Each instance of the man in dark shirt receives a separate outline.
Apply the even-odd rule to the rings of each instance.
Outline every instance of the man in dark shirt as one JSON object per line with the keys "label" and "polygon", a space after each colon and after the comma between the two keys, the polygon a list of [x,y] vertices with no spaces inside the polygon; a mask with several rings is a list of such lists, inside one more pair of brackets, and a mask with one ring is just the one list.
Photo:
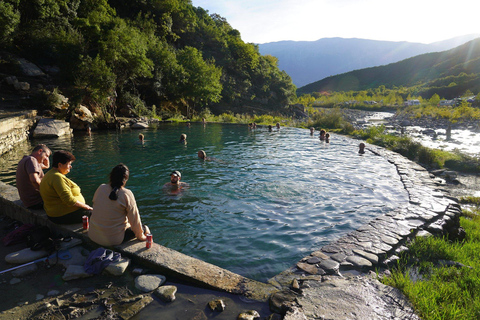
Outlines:
{"label": "man in dark shirt", "polygon": [[25,156],[22,159],[18,164],[16,172],[16,184],[20,198],[25,206],[30,209],[43,209],[43,201],[40,195],[39,188],[40,183],[44,175],[43,170],[49,168],[50,165],[49,160],[51,153],[50,149],[44,144],[39,144],[32,151],[31,155]]}

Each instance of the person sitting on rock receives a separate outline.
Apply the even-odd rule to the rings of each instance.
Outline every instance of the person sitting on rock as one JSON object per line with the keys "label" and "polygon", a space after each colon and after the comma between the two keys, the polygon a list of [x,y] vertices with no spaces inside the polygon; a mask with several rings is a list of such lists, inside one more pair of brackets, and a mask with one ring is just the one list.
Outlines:
{"label": "person sitting on rock", "polygon": [[43,209],[43,200],[39,191],[41,181],[44,176],[43,169],[48,169],[50,165],[49,160],[51,153],[50,149],[44,144],[38,144],[29,156],[25,155],[19,163],[18,163],[16,171],[16,184],[20,198],[22,201],[24,206],[30,209]]}
{"label": "person sitting on rock", "polygon": [[140,241],[146,241],[146,235],[151,232],[146,225],[142,225],[141,219],[134,195],[129,189],[124,188],[129,178],[129,170],[127,166],[123,164],[119,164],[111,170],[109,177],[110,183],[100,185],[95,192],[93,200],[93,210],[90,221],[88,235],[91,240],[102,246],[109,246],[118,245],[124,242],[135,238]]}
{"label": "person sitting on rock", "polygon": [[44,202],[44,208],[49,219],[55,223],[60,224],[69,224],[82,223],[84,215],[90,215],[89,211],[93,208],[86,204],[80,188],[76,183],[66,177],[72,168],[72,162],[77,158],[70,152],[61,150],[54,153],[52,159],[52,167],[44,176],[40,184],[40,193]]}

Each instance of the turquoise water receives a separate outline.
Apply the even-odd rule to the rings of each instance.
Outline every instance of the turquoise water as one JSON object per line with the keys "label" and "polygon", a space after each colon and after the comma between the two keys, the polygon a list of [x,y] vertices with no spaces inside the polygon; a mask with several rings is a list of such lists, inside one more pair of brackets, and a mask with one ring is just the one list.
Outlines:
{"label": "turquoise water", "polygon": [[[310,136],[308,129],[284,128],[270,132],[262,126],[251,132],[246,125],[194,124],[189,129],[183,124],[161,124],[143,131],[125,130],[118,132],[94,132],[91,137],[80,133],[71,138],[37,141],[29,141],[1,160],[2,180],[13,184],[15,165],[36,143],[44,142],[54,150],[63,149],[72,151],[77,158],[69,177],[79,185],[88,203],[92,203],[93,194],[99,185],[108,181],[108,173],[114,165],[123,162],[130,168],[130,179],[126,185],[135,194],[143,222],[149,225],[155,242],[251,278],[264,281],[295,264],[298,260],[324,245],[350,232],[379,215],[407,202],[407,195],[394,166],[382,158],[368,152],[362,156],[357,155],[359,141],[333,134],[329,144],[319,141],[318,135]],[[163,184],[169,181],[169,175],[172,170],[182,171],[182,181],[190,185],[181,194],[171,195],[163,189]],[[202,161],[197,158],[197,152],[202,148],[213,161]],[[187,134],[188,144],[177,143],[181,133]],[[144,146],[137,142],[139,132],[146,134]]]}

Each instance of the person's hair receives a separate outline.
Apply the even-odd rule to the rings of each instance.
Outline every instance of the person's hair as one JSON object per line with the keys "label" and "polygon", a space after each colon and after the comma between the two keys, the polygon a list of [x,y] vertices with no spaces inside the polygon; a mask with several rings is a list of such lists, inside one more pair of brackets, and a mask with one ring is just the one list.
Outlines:
{"label": "person's hair", "polygon": [[111,170],[109,177],[110,181],[110,185],[112,188],[112,190],[109,196],[109,199],[113,200],[117,200],[118,198],[118,190],[125,185],[129,177],[129,170],[127,166],[121,163],[117,165]]}
{"label": "person's hair", "polygon": [[144,139],[144,135],[140,133],[139,135],[139,139],[142,140]]}
{"label": "person's hair", "polygon": [[185,140],[186,140],[187,136],[186,134],[181,134],[180,139],[180,141]]}
{"label": "person's hair", "polygon": [[67,151],[61,150],[53,153],[52,162],[52,167],[57,168],[59,163],[64,164],[68,163],[69,161],[73,161],[76,159],[74,155]]}
{"label": "person's hair", "polygon": [[206,159],[206,152],[203,150],[201,150],[197,153],[201,153],[203,156],[203,158],[201,159]]}
{"label": "person's hair", "polygon": [[44,144],[39,144],[32,150],[32,154],[33,153],[41,149],[45,152],[49,153],[50,154],[52,153],[50,149]]}

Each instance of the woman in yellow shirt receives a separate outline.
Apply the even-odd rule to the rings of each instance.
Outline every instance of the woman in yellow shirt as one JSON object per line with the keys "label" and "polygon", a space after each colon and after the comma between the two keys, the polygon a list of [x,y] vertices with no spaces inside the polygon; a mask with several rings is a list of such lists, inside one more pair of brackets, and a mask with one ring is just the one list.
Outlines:
{"label": "woman in yellow shirt", "polygon": [[83,215],[90,214],[84,210],[90,211],[94,209],[86,204],[84,198],[78,185],[66,177],[72,168],[72,162],[76,159],[72,153],[62,150],[54,153],[52,159],[52,167],[44,176],[40,185],[40,193],[44,202],[44,208],[49,219],[55,223],[60,224],[68,224],[81,223]]}

